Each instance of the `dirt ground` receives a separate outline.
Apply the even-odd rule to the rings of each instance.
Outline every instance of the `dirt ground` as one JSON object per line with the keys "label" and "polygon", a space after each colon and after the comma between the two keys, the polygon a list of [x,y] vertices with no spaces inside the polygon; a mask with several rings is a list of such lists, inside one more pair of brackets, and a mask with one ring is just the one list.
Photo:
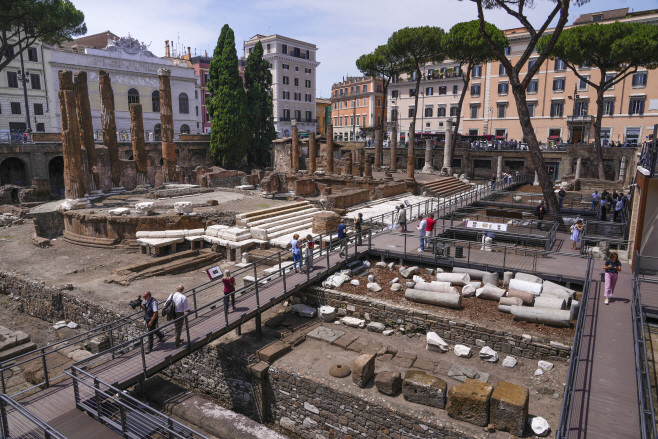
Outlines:
{"label": "dirt ground", "polygon": [[[360,295],[388,301],[400,304],[406,307],[429,311],[447,318],[457,318],[464,322],[468,322],[491,329],[506,331],[514,330],[515,332],[548,338],[549,340],[560,341],[571,344],[574,336],[574,328],[562,328],[516,320],[512,315],[498,311],[498,302],[494,301],[475,298],[462,298],[462,309],[453,309],[408,301],[404,296],[405,284],[406,280],[401,275],[397,266],[393,272],[387,268],[382,269],[373,267],[369,272],[374,275],[376,282],[382,287],[381,291],[375,293],[368,291],[365,278],[360,279],[361,285],[357,287],[345,282],[337,290],[348,293]],[[391,291],[390,282],[397,277],[403,285],[402,291],[396,292]],[[421,272],[420,276],[428,283],[437,278]],[[462,287],[456,287],[460,292]]]}

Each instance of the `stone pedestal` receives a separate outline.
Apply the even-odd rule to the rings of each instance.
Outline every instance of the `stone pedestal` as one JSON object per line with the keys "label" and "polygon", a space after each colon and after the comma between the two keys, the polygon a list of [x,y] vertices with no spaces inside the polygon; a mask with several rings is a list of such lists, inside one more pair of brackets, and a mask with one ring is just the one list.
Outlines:
{"label": "stone pedestal", "polygon": [[385,181],[389,182],[394,180],[390,171],[389,171],[385,173],[384,181]]}
{"label": "stone pedestal", "polygon": [[422,171],[425,172],[429,172],[433,171],[432,160],[432,143],[431,139],[426,139],[425,142],[425,164]]}
{"label": "stone pedestal", "polygon": [[176,162],[174,138],[173,113],[173,109],[170,78],[171,72],[169,69],[162,68],[158,69],[160,108],[161,132],[162,143],[163,171],[164,183],[171,183],[176,181]]}
{"label": "stone pedestal", "polygon": [[121,164],[119,159],[118,144],[115,116],[114,99],[110,76],[105,70],[99,70],[99,89],[101,104],[101,117],[103,133],[103,144],[107,147],[110,164],[110,175],[113,187],[121,187]]}
{"label": "stone pedestal", "polygon": [[77,111],[77,120],[81,146],[86,152],[88,174],[86,176],[86,188],[89,193],[96,192],[100,189],[100,181],[97,169],[97,159],[95,147],[92,119],[89,97],[87,78],[87,72],[83,71],[79,71],[74,74],[75,90],[75,96]]}
{"label": "stone pedestal", "polygon": [[133,156],[136,165],[137,177],[137,185],[148,185],[147,174],[147,161],[146,156],[144,134],[142,112],[142,105],[134,103],[130,104],[131,126],[131,132]]}
{"label": "stone pedestal", "polygon": [[498,156],[497,163],[497,170],[496,177],[498,185],[502,185],[503,183],[503,158],[502,156]]}
{"label": "stone pedestal", "polygon": [[314,132],[309,132],[309,149],[308,147],[309,154],[309,160],[308,171],[309,175],[313,175],[317,169],[316,165],[317,151],[316,140]]}
{"label": "stone pedestal", "polygon": [[445,123],[445,132],[444,153],[442,171],[442,173],[449,176],[452,175],[452,119],[448,119]]}
{"label": "stone pedestal", "polygon": [[415,179],[414,175],[415,173],[415,157],[414,153],[415,135],[415,131],[414,127],[410,127],[409,131],[408,140],[408,144],[407,175],[407,179]]}
{"label": "stone pedestal", "polygon": [[334,160],[333,153],[334,149],[333,144],[333,125],[329,124],[327,127],[327,134],[326,155],[327,153],[326,161],[326,165],[327,169],[325,171],[327,175],[334,174]]}
{"label": "stone pedestal", "polygon": [[398,143],[397,128],[395,122],[391,122],[392,126],[391,132],[390,147],[390,168],[389,166],[390,171],[395,172],[397,169],[397,141]]}
{"label": "stone pedestal", "polygon": [[538,177],[538,174],[535,170],[535,178],[533,184],[533,186],[538,186],[540,185]]}
{"label": "stone pedestal", "polygon": [[[578,158],[577,161],[575,175],[575,179],[579,179],[581,178],[582,162],[582,158]],[[535,179],[537,180],[537,176]]]}
{"label": "stone pedestal", "polygon": [[297,122],[295,118],[292,121],[292,152],[291,150],[292,164],[291,162],[292,171],[295,172],[299,171],[299,140]]}
{"label": "stone pedestal", "polygon": [[380,128],[376,128],[374,135],[375,149],[374,161],[374,165],[375,169],[379,170],[382,165],[382,155],[383,151],[382,138],[382,132]]}

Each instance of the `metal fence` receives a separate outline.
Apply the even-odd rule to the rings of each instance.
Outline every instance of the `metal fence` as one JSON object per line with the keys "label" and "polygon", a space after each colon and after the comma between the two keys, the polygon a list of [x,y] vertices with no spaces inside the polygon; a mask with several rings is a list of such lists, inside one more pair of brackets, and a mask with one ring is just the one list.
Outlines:
{"label": "metal fence", "polygon": [[67,438],[26,409],[11,397],[5,394],[0,395],[0,419],[3,439],[65,439]]}
{"label": "metal fence", "polygon": [[634,263],[634,268],[636,276],[640,276],[644,279],[645,278],[658,278],[658,257],[654,257],[641,255],[641,256],[635,258]]}
{"label": "metal fence", "polygon": [[32,133],[27,132],[24,130],[15,130],[0,130],[0,143],[5,143],[18,144],[25,143],[29,144],[34,143],[32,137]]}

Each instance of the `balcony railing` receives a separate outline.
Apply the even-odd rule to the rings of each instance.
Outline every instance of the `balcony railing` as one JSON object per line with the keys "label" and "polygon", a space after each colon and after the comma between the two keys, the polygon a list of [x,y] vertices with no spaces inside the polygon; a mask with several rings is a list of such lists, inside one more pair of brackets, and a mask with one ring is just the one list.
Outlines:
{"label": "balcony railing", "polygon": [[287,55],[298,58],[303,59],[307,59],[306,54],[301,52],[297,54],[293,52],[289,53]]}
{"label": "balcony railing", "polygon": [[293,119],[295,119],[300,123],[317,123],[317,119],[307,118],[299,118],[283,117],[279,117],[278,120],[282,122],[289,122]]}
{"label": "balcony railing", "polygon": [[592,115],[573,115],[571,116],[567,116],[567,123],[578,124],[585,124],[590,123],[594,120]]}

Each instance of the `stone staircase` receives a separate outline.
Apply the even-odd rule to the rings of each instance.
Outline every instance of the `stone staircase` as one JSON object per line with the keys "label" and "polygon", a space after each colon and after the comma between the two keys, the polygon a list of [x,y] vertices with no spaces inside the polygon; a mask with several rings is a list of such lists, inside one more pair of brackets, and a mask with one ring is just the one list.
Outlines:
{"label": "stone staircase", "polygon": [[464,190],[470,188],[469,184],[462,181],[457,178],[451,177],[443,177],[433,181],[422,185],[424,189],[434,196],[443,198]]}
{"label": "stone staircase", "polygon": [[0,325],[0,361],[3,362],[15,357],[37,349],[36,343],[32,342],[29,335],[20,331],[12,331]]}
{"label": "stone staircase", "polygon": [[237,224],[241,225],[250,229],[252,235],[260,239],[267,240],[273,245],[284,248],[288,245],[294,234],[298,234],[302,237],[312,232],[312,224],[314,215],[323,211],[313,206],[309,202],[304,201],[276,208],[273,208],[250,212],[238,215],[236,219]]}
{"label": "stone staircase", "polygon": [[250,227],[255,221],[266,220],[274,216],[278,216],[288,214],[293,214],[298,211],[310,208],[310,202],[304,201],[283,206],[253,211],[236,215],[236,226],[245,226]]}

